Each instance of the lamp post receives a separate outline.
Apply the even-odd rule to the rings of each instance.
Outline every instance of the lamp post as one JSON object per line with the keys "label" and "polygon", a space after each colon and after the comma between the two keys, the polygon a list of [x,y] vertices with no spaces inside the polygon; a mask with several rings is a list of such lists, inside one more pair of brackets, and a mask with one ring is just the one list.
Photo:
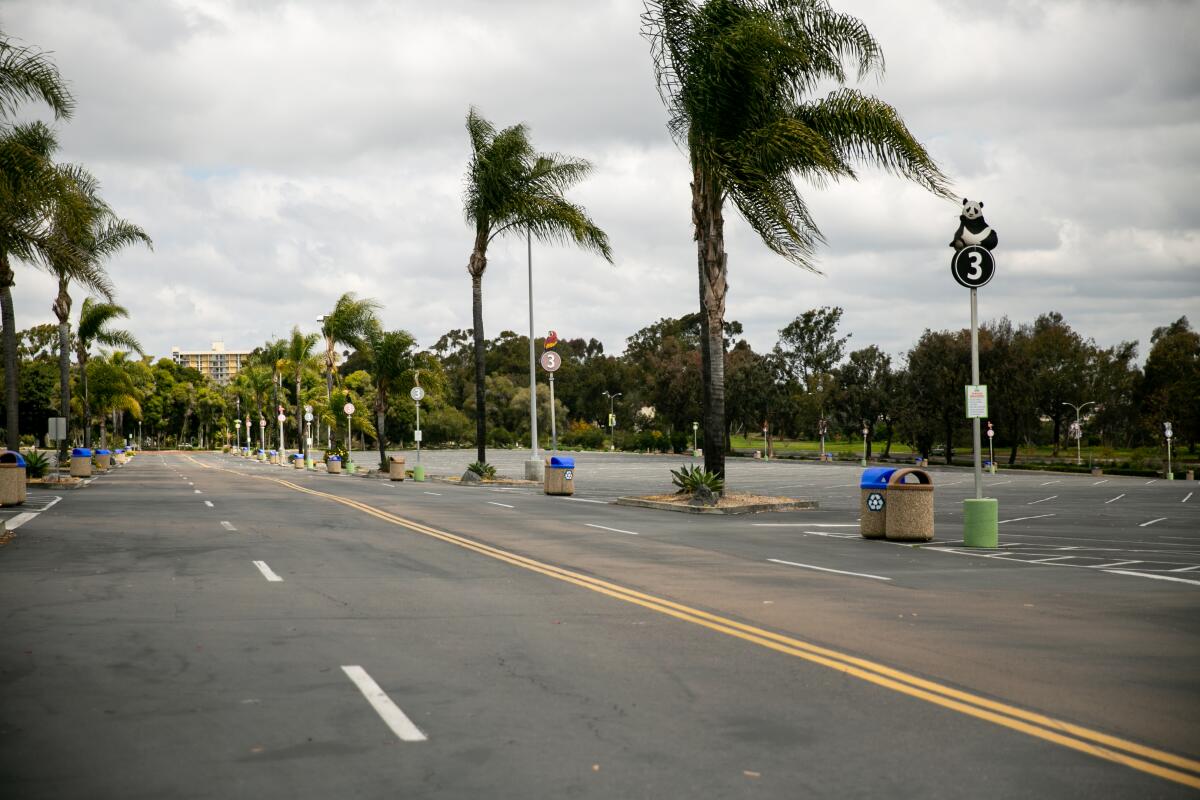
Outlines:
{"label": "lamp post", "polygon": [[693,457],[695,457],[695,454],[698,449],[698,430],[699,424],[697,421],[693,421],[692,425],[693,429]]}
{"label": "lamp post", "polygon": [[235,425],[235,439],[237,452],[240,453],[241,449],[240,438],[240,433],[241,419],[237,417],[234,421]]}
{"label": "lamp post", "polygon": [[1072,433],[1077,443],[1077,466],[1081,465],[1080,441],[1082,436],[1082,432],[1080,424],[1080,413],[1083,408],[1087,406],[1095,403],[1095,401],[1089,401],[1077,406],[1077,405],[1067,402],[1062,402],[1062,405],[1066,405],[1073,408],[1076,414],[1076,418]]}
{"label": "lamp post", "polygon": [[244,421],[246,430],[246,439],[247,443],[246,445],[247,451],[252,446],[251,435],[251,420],[248,414]]}
{"label": "lamp post", "polygon": [[1168,456],[1166,476],[1168,480],[1173,480],[1173,471],[1171,465],[1171,441],[1173,436],[1172,423],[1168,421],[1163,423],[1164,427],[1164,433],[1167,443],[1167,454]]}
{"label": "lamp post", "polygon": [[861,463],[863,467],[867,467],[867,438],[869,430],[865,422],[862,430],[864,447],[863,452],[863,457]]}
{"label": "lamp post", "polygon": [[138,423],[139,428],[138,443],[138,450],[141,451],[143,450],[142,425],[142,420],[139,420]]}
{"label": "lamp post", "polygon": [[615,450],[615,419],[614,402],[616,397],[622,396],[622,392],[611,393],[606,390],[603,393],[610,401],[609,425],[610,429],[610,451]]}

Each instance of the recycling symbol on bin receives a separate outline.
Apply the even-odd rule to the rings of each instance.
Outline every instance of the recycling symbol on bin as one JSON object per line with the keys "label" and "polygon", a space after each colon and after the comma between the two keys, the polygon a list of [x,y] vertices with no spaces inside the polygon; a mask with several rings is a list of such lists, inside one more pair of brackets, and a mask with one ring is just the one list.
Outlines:
{"label": "recycling symbol on bin", "polygon": [[884,497],[881,493],[873,492],[868,495],[866,503],[868,509],[873,512],[878,512],[883,510],[885,503]]}
{"label": "recycling symbol on bin", "polygon": [[573,470],[568,469],[564,473],[564,478],[567,482],[573,480]]}

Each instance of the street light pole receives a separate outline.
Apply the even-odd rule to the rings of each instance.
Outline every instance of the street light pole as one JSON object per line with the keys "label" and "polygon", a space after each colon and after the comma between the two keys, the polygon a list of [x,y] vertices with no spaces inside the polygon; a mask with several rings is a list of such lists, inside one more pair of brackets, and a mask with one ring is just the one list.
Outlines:
{"label": "street light pole", "polygon": [[1076,415],[1076,419],[1073,434],[1076,439],[1077,445],[1077,466],[1081,465],[1081,459],[1080,442],[1082,437],[1082,433],[1080,423],[1080,413],[1082,409],[1088,405],[1092,405],[1096,401],[1089,401],[1077,406],[1077,405],[1067,402],[1062,402],[1062,404],[1074,408]]}
{"label": "street light pole", "polygon": [[241,421],[239,417],[234,420],[235,424],[235,439],[237,452],[240,453],[241,449],[240,438],[240,433]]}
{"label": "street light pole", "polygon": [[614,403],[615,397],[623,396],[621,392],[611,394],[606,389],[603,393],[610,401],[609,428],[610,426],[610,451],[615,450],[615,416]]}

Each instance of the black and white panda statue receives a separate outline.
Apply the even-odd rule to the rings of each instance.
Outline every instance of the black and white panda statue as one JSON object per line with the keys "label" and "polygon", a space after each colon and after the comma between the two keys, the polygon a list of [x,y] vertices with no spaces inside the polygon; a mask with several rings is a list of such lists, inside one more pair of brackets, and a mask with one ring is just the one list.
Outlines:
{"label": "black and white panda statue", "polygon": [[990,251],[998,245],[998,237],[996,231],[989,226],[983,216],[984,203],[980,201],[972,202],[965,198],[962,202],[962,209],[959,226],[950,245],[956,252],[969,245],[975,245],[980,246]]}

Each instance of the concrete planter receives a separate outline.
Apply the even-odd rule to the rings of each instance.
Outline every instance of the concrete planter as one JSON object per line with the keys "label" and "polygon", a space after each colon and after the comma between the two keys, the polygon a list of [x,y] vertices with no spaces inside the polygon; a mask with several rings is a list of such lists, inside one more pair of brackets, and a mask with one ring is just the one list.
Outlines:
{"label": "concrete planter", "polygon": [[405,478],[405,467],[406,461],[404,457],[400,456],[392,456],[389,460],[389,479],[392,481],[403,481]]}

